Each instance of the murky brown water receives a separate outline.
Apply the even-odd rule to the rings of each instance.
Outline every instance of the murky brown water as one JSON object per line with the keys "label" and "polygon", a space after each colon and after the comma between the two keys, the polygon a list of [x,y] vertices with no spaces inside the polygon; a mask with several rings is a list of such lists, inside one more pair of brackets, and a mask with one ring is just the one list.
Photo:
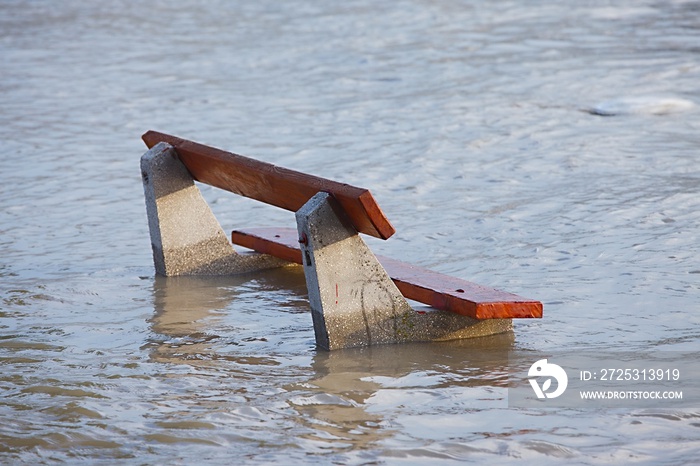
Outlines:
{"label": "murky brown water", "polygon": [[[591,463],[679,464],[696,462],[700,449],[700,410],[526,410],[507,407],[508,352],[563,350],[700,351],[700,172],[698,163],[700,140],[700,1],[475,2],[263,2],[65,2],[0,0],[0,395],[0,462],[4,464],[381,463]],[[222,279],[154,277],[139,169],[140,133],[155,129],[371,189],[399,232],[389,242],[367,240],[377,252],[544,301],[545,319],[518,323],[513,334],[465,342],[373,348],[328,354],[315,349],[302,272],[297,269]],[[203,191],[225,228],[295,224],[292,215],[205,187]]]}

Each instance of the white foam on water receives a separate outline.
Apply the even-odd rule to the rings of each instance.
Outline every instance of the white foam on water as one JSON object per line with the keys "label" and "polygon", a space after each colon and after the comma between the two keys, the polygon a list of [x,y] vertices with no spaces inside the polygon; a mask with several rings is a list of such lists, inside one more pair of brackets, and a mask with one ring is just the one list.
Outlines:
{"label": "white foam on water", "polygon": [[643,115],[665,115],[690,111],[696,108],[696,104],[692,100],[670,97],[660,97],[648,96],[646,97],[626,97],[609,100],[601,102],[588,109],[590,113],[603,116],[610,116],[634,114]]}

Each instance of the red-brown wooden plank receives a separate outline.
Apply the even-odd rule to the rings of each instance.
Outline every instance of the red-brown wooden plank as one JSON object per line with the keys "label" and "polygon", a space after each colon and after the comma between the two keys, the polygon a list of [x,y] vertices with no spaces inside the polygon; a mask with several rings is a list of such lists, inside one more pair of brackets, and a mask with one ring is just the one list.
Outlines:
{"label": "red-brown wooden plank", "polygon": [[158,132],[149,131],[141,137],[150,149],[160,142],[165,142],[174,147],[181,161],[187,168],[195,180],[279,207],[296,212],[312,197],[319,192],[327,192],[333,195],[343,208],[357,231],[387,240],[395,231],[369,190],[291,170]]}
{"label": "red-brown wooden plank", "polygon": [[[543,306],[541,302],[527,299],[513,294],[486,287],[393,259],[377,256],[379,261],[405,297],[431,306],[437,309],[449,311],[477,319],[506,318],[542,318]],[[232,232],[232,240],[234,244],[301,264],[302,259],[296,230],[291,228],[257,228]]]}
{"label": "red-brown wooden plank", "polygon": [[244,230],[234,230],[232,233],[232,241],[233,243],[258,252],[271,255],[298,264],[302,264],[302,254],[299,246],[297,230],[290,228],[255,228]]}

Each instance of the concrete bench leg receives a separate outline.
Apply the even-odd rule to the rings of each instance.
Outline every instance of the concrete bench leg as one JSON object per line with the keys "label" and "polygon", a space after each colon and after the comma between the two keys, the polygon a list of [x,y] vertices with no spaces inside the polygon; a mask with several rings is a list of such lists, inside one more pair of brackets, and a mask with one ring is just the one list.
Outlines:
{"label": "concrete bench leg", "polygon": [[512,330],[512,319],[477,320],[444,311],[428,310],[417,312],[413,310],[374,255],[357,233],[335,200],[328,193],[318,193],[305,204],[296,214],[297,223],[317,345],[328,350],[370,345],[416,341],[438,341],[490,335]]}
{"label": "concrete bench leg", "polygon": [[285,265],[285,261],[270,256],[258,254],[237,254],[187,170],[177,157],[175,150],[169,144],[159,143],[141,157],[141,167],[154,262],[157,274],[165,276],[188,275],[222,275],[242,273]]}

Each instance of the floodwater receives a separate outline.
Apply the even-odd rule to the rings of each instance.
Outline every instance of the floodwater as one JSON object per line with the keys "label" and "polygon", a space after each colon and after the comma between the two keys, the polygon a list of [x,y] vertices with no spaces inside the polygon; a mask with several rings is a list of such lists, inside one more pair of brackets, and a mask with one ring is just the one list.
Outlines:
{"label": "floodwater", "polygon": [[[0,464],[372,464],[479,463],[680,464],[697,462],[700,451],[700,410],[519,410],[508,406],[508,354],[544,351],[700,351],[700,2],[675,0],[501,1],[424,1],[156,1],[0,0]],[[297,268],[230,278],[161,278],[154,275],[139,166],[144,147],[139,136],[152,128],[292,168],[370,188],[398,231],[389,241],[367,239],[374,251],[544,302],[544,319],[517,322],[513,334],[462,342],[390,346],[329,353],[315,349],[303,275]],[[224,228],[278,225],[294,227],[294,215],[203,186],[203,191]]]}

